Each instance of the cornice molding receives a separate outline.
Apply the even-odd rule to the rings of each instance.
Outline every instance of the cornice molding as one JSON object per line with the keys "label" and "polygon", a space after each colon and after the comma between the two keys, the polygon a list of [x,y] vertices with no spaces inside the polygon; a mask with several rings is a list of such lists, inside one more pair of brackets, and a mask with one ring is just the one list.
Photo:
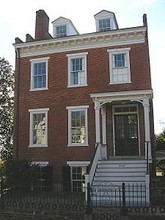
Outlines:
{"label": "cornice molding", "polygon": [[87,34],[86,34],[71,36],[63,38],[55,38],[47,40],[39,41],[28,42],[16,44],[14,44],[15,50],[20,49],[20,56],[22,57],[35,56],[55,53],[71,51],[82,50],[94,48],[108,47],[115,46],[127,45],[132,44],[143,43],[145,42],[146,28],[146,27],[141,26],[143,27],[136,27],[132,28],[115,30],[111,31],[103,32],[98,32]]}

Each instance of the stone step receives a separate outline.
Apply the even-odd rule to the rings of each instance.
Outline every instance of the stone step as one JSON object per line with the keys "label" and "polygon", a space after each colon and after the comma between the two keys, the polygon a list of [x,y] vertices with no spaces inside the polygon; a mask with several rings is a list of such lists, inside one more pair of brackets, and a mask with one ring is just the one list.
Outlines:
{"label": "stone step", "polygon": [[117,171],[115,172],[116,171],[102,170],[97,170],[96,174],[95,172],[95,177],[123,177],[121,176],[126,177],[145,177],[145,173],[143,172],[137,171],[137,170],[133,172],[128,171],[128,172]]}
{"label": "stone step", "polygon": [[94,178],[94,182],[97,181],[101,181],[101,182],[106,181],[113,182],[111,181],[124,182],[141,182],[145,180],[145,177],[141,176],[95,176]]}
{"label": "stone step", "polygon": [[97,167],[100,168],[108,168],[106,167],[111,168],[121,168],[119,169],[132,168],[130,169],[135,168],[142,168],[146,169],[147,167],[147,165],[142,163],[141,164],[129,163],[98,163]]}
{"label": "stone step", "polygon": [[109,159],[99,160],[98,163],[129,163],[133,164],[131,163],[139,164],[144,163],[145,165],[146,161],[145,159],[136,159],[132,158],[128,159],[129,158],[124,158],[116,159],[116,157],[112,159]]}

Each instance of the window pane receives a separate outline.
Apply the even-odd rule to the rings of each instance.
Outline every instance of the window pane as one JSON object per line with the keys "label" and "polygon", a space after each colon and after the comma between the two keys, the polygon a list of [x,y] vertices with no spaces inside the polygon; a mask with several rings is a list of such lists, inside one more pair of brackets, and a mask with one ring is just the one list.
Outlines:
{"label": "window pane", "polygon": [[128,115],[128,120],[129,132],[128,136],[129,134],[129,138],[133,138],[131,139],[137,138],[138,134],[137,130],[138,128],[137,119],[137,115]]}
{"label": "window pane", "polygon": [[56,36],[59,37],[63,37],[67,35],[66,30],[66,25],[61,25],[63,26],[57,26],[56,29]]}
{"label": "window pane", "polygon": [[118,115],[116,118],[116,137],[120,139],[123,139],[125,137],[124,126],[124,120],[123,115]]}
{"label": "window pane", "polygon": [[85,143],[86,141],[86,132],[85,119],[86,121],[85,116],[85,110],[80,110],[82,111],[72,111],[71,114],[71,139],[72,143]]}
{"label": "window pane", "polygon": [[39,63],[34,63],[33,66],[33,86],[34,90],[36,88],[45,88],[46,86],[46,62],[41,62]]}
{"label": "window pane", "polygon": [[84,85],[85,83],[85,65],[84,58],[73,58],[75,59],[71,59],[70,75],[71,79],[70,78],[71,84],[72,85]]}
{"label": "window pane", "polygon": [[33,121],[33,144],[46,144],[46,117],[45,113],[40,113],[38,114],[33,114],[33,119],[32,117]]}
{"label": "window pane", "polygon": [[76,192],[82,192],[84,189],[83,188],[85,184],[85,175],[87,172],[87,167],[72,167],[72,183],[73,191]]}
{"label": "window pane", "polygon": [[99,30],[102,31],[106,31],[111,29],[110,26],[110,19],[101,19],[103,20],[99,20]]}
{"label": "window pane", "polygon": [[127,57],[126,53],[116,53],[118,54],[113,54],[112,57],[112,74],[111,72],[112,82],[115,83],[119,83],[128,82],[129,80],[129,71],[128,69],[126,57]]}
{"label": "window pane", "polygon": [[71,72],[71,85],[75,85],[78,84],[78,72]]}
{"label": "window pane", "polygon": [[113,65],[115,68],[120,67],[126,67],[126,60],[125,56],[126,58],[126,54],[122,53],[120,54],[114,54],[113,57]]}

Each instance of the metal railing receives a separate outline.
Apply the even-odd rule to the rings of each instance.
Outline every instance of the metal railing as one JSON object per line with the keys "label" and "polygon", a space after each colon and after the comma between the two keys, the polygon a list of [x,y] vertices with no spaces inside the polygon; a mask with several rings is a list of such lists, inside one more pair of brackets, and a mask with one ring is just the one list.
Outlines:
{"label": "metal railing", "polygon": [[115,208],[119,210],[122,215],[126,215],[128,211],[132,210],[133,206],[137,212],[142,209],[147,210],[155,211],[156,209],[163,213],[165,210],[165,184],[158,185],[152,184],[149,189],[151,194],[151,204],[146,203],[145,190],[143,184],[127,184],[123,183],[120,187],[111,184],[107,185],[97,188],[92,188],[88,182],[87,191],[87,204],[85,201],[85,196],[83,192],[71,192],[68,188],[68,191],[64,190],[61,185],[57,185],[50,190],[50,188],[46,188],[41,191],[35,191],[25,190],[23,186],[20,186],[16,188],[12,188],[5,190],[1,188],[0,202],[0,206],[1,210],[16,212],[31,213],[54,213],[58,215],[65,213],[68,215],[73,213],[78,214],[92,214],[96,211],[97,207],[104,208]]}
{"label": "metal railing", "polygon": [[33,211],[38,212],[42,212],[43,210],[51,212],[57,212],[71,210],[78,211],[82,211],[84,210],[84,206],[85,196],[83,192],[72,192],[71,193],[70,188],[64,190],[60,183],[59,185],[58,185],[52,188],[48,187],[41,188],[37,187],[35,189],[37,190],[32,191],[26,187],[22,186],[18,186],[13,188],[9,188],[5,191],[6,190],[1,190],[0,201],[0,208],[2,209],[14,211],[21,211],[31,212]]}
{"label": "metal railing", "polygon": [[105,152],[106,152],[106,145],[100,144],[101,143],[97,144],[96,145],[95,153],[91,164],[91,166],[89,172],[89,174],[87,174],[85,179],[86,185],[87,187],[88,181],[91,185],[96,169],[97,165],[99,160],[104,159],[106,159],[107,156]]}

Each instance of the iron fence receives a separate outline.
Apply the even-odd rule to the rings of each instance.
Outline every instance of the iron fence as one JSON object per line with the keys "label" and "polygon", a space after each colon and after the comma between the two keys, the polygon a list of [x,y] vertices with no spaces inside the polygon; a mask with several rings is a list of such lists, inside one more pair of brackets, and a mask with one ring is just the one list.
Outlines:
{"label": "iron fence", "polygon": [[[10,188],[4,189],[1,186],[0,193],[0,208],[3,210],[17,212],[39,214],[47,214],[64,215],[68,216],[72,215],[77,216],[77,220],[83,218],[84,213],[93,215],[97,220],[96,216],[112,216],[112,214],[116,216],[125,215],[133,210],[137,213],[142,211],[145,212],[154,212],[158,211],[161,213],[165,213],[165,185],[157,185],[152,184],[150,187],[150,199],[151,203],[149,205],[146,201],[146,190],[143,184],[122,184],[122,186],[115,186],[109,183],[103,185],[98,187],[92,187],[88,184],[87,197],[87,201],[85,201],[85,192],[71,192],[69,188],[63,188],[62,184],[57,184],[53,187],[46,187],[42,188],[38,187],[33,187],[30,189],[26,187],[22,186],[18,186],[14,188]],[[104,211],[99,211],[102,209]],[[104,214],[107,212],[107,215]]]}
{"label": "iron fence", "polygon": [[82,213],[80,212],[84,212],[85,204],[84,206],[85,197],[85,193],[81,192],[72,192],[68,189],[69,190],[64,190],[62,186],[59,184],[52,188],[48,188],[44,187],[42,190],[39,188],[32,189],[30,190],[23,186],[18,186],[14,188],[10,188],[3,190],[3,194],[1,189],[1,209],[3,209],[11,211],[28,212],[33,213],[53,213],[58,214],[72,211]]}
{"label": "iron fence", "polygon": [[147,202],[146,199],[146,188],[145,184],[141,183],[137,184],[138,183],[126,184],[124,183],[120,186],[114,185],[110,183],[104,183],[98,186],[95,186],[91,188],[91,197],[92,205],[97,206],[104,206],[119,207],[121,208],[127,206],[145,206]]}

